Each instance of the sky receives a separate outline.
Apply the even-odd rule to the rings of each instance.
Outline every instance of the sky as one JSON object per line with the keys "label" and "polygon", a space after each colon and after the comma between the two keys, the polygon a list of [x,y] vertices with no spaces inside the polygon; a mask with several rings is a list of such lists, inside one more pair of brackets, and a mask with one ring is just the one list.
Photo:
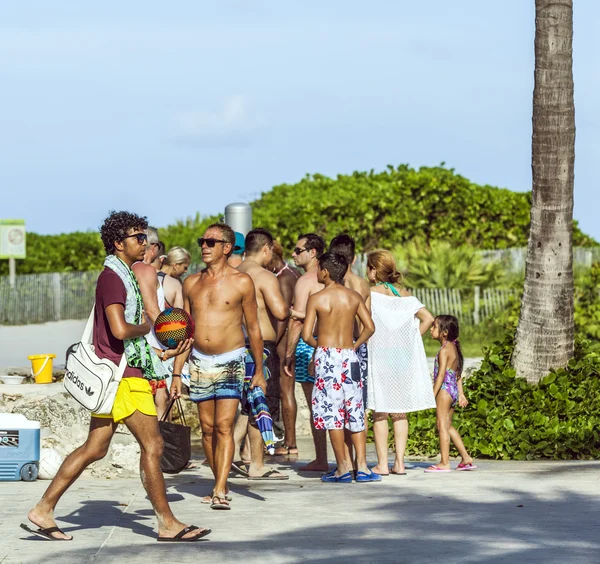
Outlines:
{"label": "sky", "polygon": [[[159,228],[189,216],[221,213],[227,203],[253,200],[276,184],[298,182],[307,172],[333,176],[405,163],[415,167],[444,163],[475,182],[522,191],[531,189],[531,120],[533,81],[534,1],[424,0],[420,2],[373,0],[279,2],[262,0],[174,1],[139,0],[91,2],[23,0],[0,3],[0,218],[26,219],[27,230],[46,234],[97,229],[110,209],[127,209],[146,216]],[[597,48],[597,23],[600,19],[600,1],[576,0],[574,16],[574,62],[576,113],[575,217],[585,232],[600,240],[596,201],[597,158],[600,153],[600,124],[597,99],[600,88],[600,61]]]}

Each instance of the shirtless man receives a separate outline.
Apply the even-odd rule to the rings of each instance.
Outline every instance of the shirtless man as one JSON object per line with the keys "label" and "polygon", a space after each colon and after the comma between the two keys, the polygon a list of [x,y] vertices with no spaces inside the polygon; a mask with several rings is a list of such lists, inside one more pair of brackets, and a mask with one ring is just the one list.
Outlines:
{"label": "shirtless man", "polygon": [[[275,449],[275,455],[294,455],[299,453],[296,444],[296,429],[297,405],[295,395],[295,378],[285,377],[280,379],[280,387],[282,414],[284,429],[284,441],[282,446]],[[273,241],[273,257],[267,268],[273,272],[277,278],[287,308],[290,309],[293,303],[294,291],[297,281],[301,275],[296,269],[289,266],[283,259],[283,249],[277,241]],[[287,341],[287,330],[288,324],[287,320],[278,323],[277,332],[277,353],[280,359],[280,374],[283,370]]]}
{"label": "shirtless man", "polygon": [[[257,302],[254,285],[250,276],[226,264],[233,250],[235,239],[234,231],[226,224],[212,224],[198,241],[206,268],[185,280],[183,290],[184,309],[191,314],[195,322],[194,346],[190,358],[190,399],[198,404],[204,451],[215,478],[211,502],[212,509],[230,509],[227,485],[227,480],[234,454],[233,426],[244,383],[246,349],[242,322],[244,318],[252,355],[255,361],[255,372],[250,387],[259,386],[266,392],[266,381],[263,374],[263,341],[258,320]],[[181,355],[175,360],[171,397],[181,396],[181,373],[185,360]]]}
{"label": "shirtless man", "polygon": [[[370,285],[365,279],[358,276],[352,272],[352,267],[356,259],[354,239],[347,234],[340,234],[331,240],[329,248],[329,252],[336,253],[344,257],[348,264],[348,268],[344,280],[344,286],[359,293],[364,300],[369,312],[371,311],[371,296]],[[363,395],[363,403],[366,407],[367,391],[367,371],[368,365],[367,346],[365,342],[357,350],[361,374],[362,389]],[[348,460],[352,460],[352,440],[350,432],[346,431],[346,445],[348,449]],[[355,319],[354,336],[356,339],[360,333],[361,328],[358,319]],[[367,422],[365,419],[365,429],[362,434],[362,438],[366,445],[367,433]]]}
{"label": "shirtless man", "polygon": [[[305,270],[305,274],[297,281],[294,291],[294,310],[304,315],[309,297],[322,290],[324,286],[317,280],[318,258],[323,252],[325,247],[323,239],[314,233],[310,233],[300,236],[292,254],[295,264]],[[292,378],[295,371],[295,380],[301,384],[308,405],[312,415],[311,401],[314,377],[308,373],[308,366],[315,350],[299,337],[303,329],[304,321],[298,318],[291,318],[288,327],[288,332],[284,372],[288,377]],[[327,457],[326,434],[324,430],[318,430],[311,424],[316,456],[314,460],[300,469],[304,471],[316,471],[323,472],[328,470]],[[307,330],[314,332],[314,324]]]}
{"label": "shirtless man", "polygon": [[[277,322],[288,319],[288,308],[281,292],[276,276],[265,268],[272,260],[273,237],[269,231],[259,228],[251,230],[245,237],[245,259],[237,269],[247,274],[252,278],[255,287],[258,309],[258,320],[264,342],[264,352],[267,356],[265,363],[268,376],[266,400],[273,419],[278,417],[280,394],[279,390],[280,372],[280,360],[277,353]],[[249,415],[248,435],[250,442],[251,461],[248,472],[250,480],[281,480],[289,477],[274,470],[268,470],[264,465],[264,443],[260,432],[248,406],[242,402],[242,415]],[[239,418],[242,422],[246,418]]]}
{"label": "shirtless man", "polygon": [[[375,331],[374,323],[361,296],[356,292],[342,285],[349,265],[342,255],[327,252],[319,258],[317,274],[319,282],[326,286],[323,290],[311,296],[308,301],[302,335],[307,344],[316,348],[314,359],[315,381],[312,397],[313,423],[316,429],[328,430],[337,463],[336,470],[322,475],[321,480],[328,483],[335,482],[341,483],[352,482],[352,465],[347,461],[344,437],[345,428],[351,432],[353,445],[356,451],[357,465],[355,478],[357,482],[372,482],[381,480],[381,476],[370,471],[366,462],[366,443],[362,437],[365,427],[360,368],[356,351]],[[358,338],[354,339],[354,325],[357,315],[363,327]],[[318,322],[318,338],[314,339],[312,328]]]}

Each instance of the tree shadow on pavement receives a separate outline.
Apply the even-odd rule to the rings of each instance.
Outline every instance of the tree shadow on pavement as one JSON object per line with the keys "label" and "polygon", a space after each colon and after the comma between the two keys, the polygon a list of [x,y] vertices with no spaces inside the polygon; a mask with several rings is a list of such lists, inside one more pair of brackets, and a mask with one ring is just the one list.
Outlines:
{"label": "tree shadow on pavement", "polygon": [[[209,561],[280,562],[358,563],[367,562],[427,562],[437,560],[452,563],[538,562],[551,563],[597,562],[600,554],[600,543],[597,533],[600,511],[597,498],[566,491],[554,491],[551,499],[539,497],[534,493],[508,489],[482,490],[480,499],[476,496],[460,499],[442,491],[423,496],[405,489],[387,496],[385,490],[350,488],[352,495],[344,494],[345,503],[325,503],[294,513],[294,506],[281,504],[281,511],[269,514],[256,510],[255,517],[256,534],[251,540],[236,538],[235,520],[224,521],[201,547],[190,545],[178,547],[176,558],[162,546],[130,546],[130,550],[138,556],[146,555],[155,561],[167,558],[182,562],[193,562],[200,557]],[[103,561],[117,561],[126,557],[127,547],[106,545],[98,556]],[[78,551],[66,547],[61,556],[63,562],[77,562]],[[361,512],[352,511],[352,497],[362,496]],[[443,483],[447,490],[459,484]],[[330,524],[322,525],[326,518]]]}

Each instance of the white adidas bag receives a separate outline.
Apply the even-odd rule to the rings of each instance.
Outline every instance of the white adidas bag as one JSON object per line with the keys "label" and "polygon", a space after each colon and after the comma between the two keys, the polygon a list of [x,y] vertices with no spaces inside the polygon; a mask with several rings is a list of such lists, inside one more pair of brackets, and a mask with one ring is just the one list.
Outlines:
{"label": "white adidas bag", "polygon": [[106,415],[111,413],[118,387],[126,367],[126,357],[124,353],[118,366],[108,359],[101,359],[97,357],[93,343],[93,327],[95,307],[94,305],[87,323],[81,340],[74,348],[72,353],[67,357],[66,372],[63,380],[64,388],[79,403],[88,410],[94,413]]}

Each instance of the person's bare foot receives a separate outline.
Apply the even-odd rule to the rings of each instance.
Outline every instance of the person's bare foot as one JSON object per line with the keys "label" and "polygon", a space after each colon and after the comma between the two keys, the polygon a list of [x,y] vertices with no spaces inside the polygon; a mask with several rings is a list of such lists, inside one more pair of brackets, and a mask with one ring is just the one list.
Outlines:
{"label": "person's bare foot", "polygon": [[315,460],[299,468],[300,471],[311,472],[328,472],[328,466],[327,462],[317,461],[319,460]]}
{"label": "person's bare foot", "polygon": [[396,474],[404,474],[405,472],[405,467],[403,462],[400,462],[396,460],[393,465],[391,469],[391,473]]}
{"label": "person's bare foot", "polygon": [[389,469],[386,464],[386,466],[381,466],[377,465],[371,468],[372,472],[380,475],[385,476],[389,475]]}
{"label": "person's bare foot", "polygon": [[[188,526],[178,521],[173,521],[169,527],[159,527],[158,536],[160,538],[173,538]],[[184,539],[194,537],[202,533],[208,534],[207,531],[210,532],[210,529],[207,529],[198,527],[198,528],[193,529],[181,537]]]}
{"label": "person's bare foot", "polygon": [[[28,520],[40,529],[48,529],[57,526],[53,516],[53,511],[46,512],[41,510],[37,506],[28,513]],[[68,540],[72,540],[73,537],[59,531],[56,531],[49,534],[54,538]]]}

